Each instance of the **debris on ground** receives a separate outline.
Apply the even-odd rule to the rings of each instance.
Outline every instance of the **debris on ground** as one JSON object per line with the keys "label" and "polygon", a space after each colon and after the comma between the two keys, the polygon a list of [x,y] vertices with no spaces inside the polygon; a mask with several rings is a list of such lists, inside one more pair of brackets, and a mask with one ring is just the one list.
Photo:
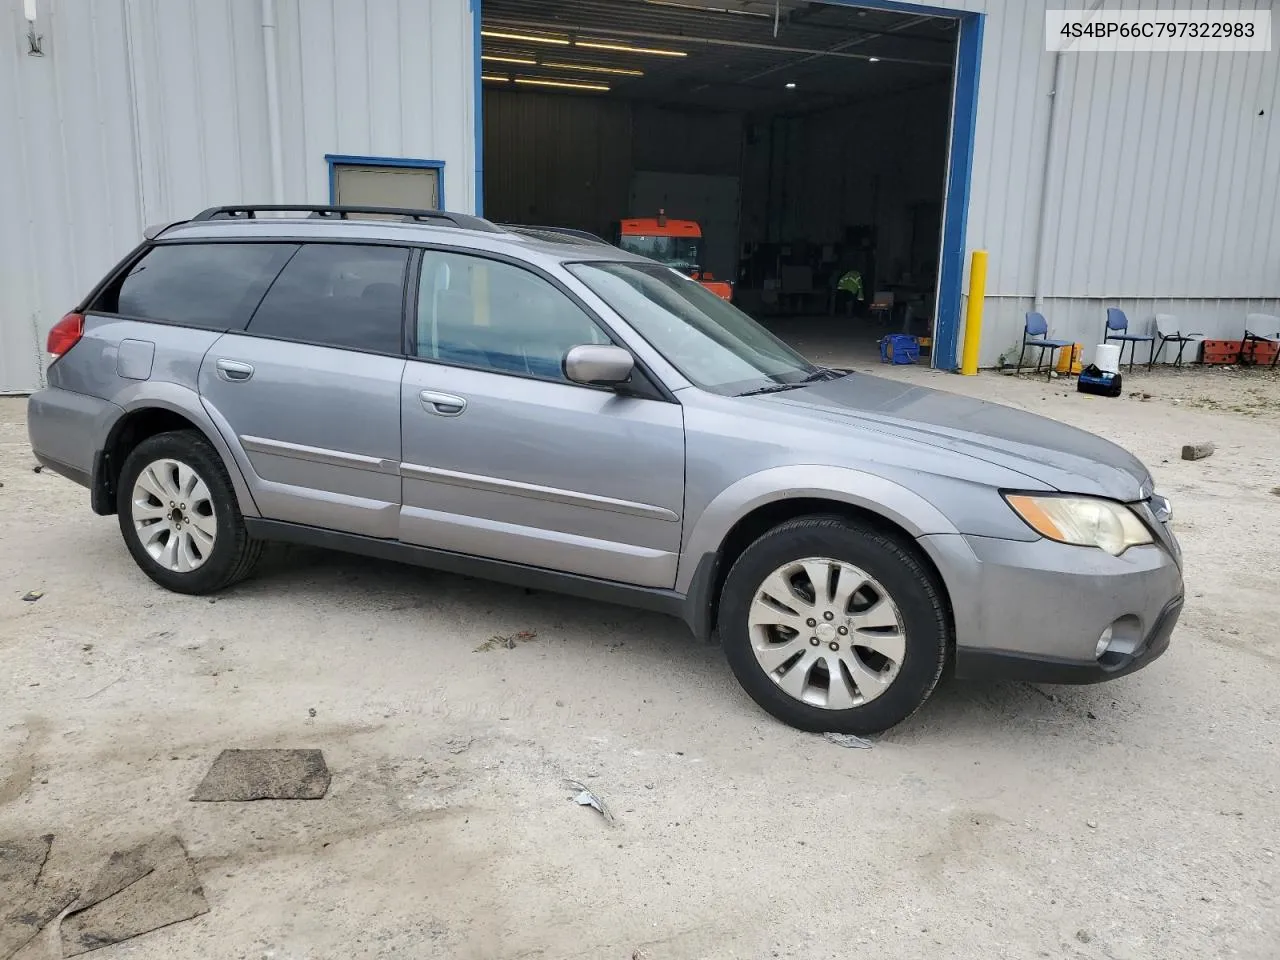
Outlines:
{"label": "debris on ground", "polygon": [[850,734],[844,734],[829,732],[823,735],[826,740],[839,746],[847,748],[868,749],[873,746],[873,741]]}
{"label": "debris on ground", "polygon": [[42,598],[44,594],[44,590],[33,590],[26,593],[21,599],[26,602],[35,602]]}
{"label": "debris on ground", "polygon": [[1202,443],[1187,444],[1182,447],[1181,458],[1188,461],[1200,460],[1211,456],[1215,450],[1215,443],[1207,441]]}
{"label": "debris on ground", "polygon": [[0,841],[0,960],[8,960],[38,935],[43,928],[65,910],[77,898],[77,891],[64,884],[51,881],[45,874],[45,867],[54,839],[53,835],[44,835],[37,838]]}
{"label": "debris on ground", "polygon": [[34,465],[32,469],[33,473],[40,474],[43,470],[43,466],[39,464]]}
{"label": "debris on ground", "polygon": [[265,799],[319,799],[325,797],[331,780],[321,749],[229,749],[221,752],[190,799],[203,802],[246,801]]}
{"label": "debris on ground", "polygon": [[77,956],[209,912],[209,906],[184,846],[176,836],[163,836],[129,850],[114,852],[87,893],[79,899],[62,922],[60,932],[64,957]]}
{"label": "debris on ground", "polygon": [[528,642],[536,638],[536,632],[531,630],[523,630],[509,635],[500,635],[496,634],[475,648],[474,652],[486,652],[496,649],[515,649],[517,644]]}
{"label": "debris on ground", "polygon": [[308,709],[308,713],[309,717],[314,718],[317,716],[317,712],[316,708],[312,707]]}
{"label": "debris on ground", "polygon": [[1280,486],[1272,488],[1270,492],[1276,496],[1280,496]]}
{"label": "debris on ground", "polygon": [[579,781],[571,779],[566,779],[565,783],[579,792],[571,799],[580,806],[590,806],[599,812],[607,822],[614,823],[614,818],[600,797]]}

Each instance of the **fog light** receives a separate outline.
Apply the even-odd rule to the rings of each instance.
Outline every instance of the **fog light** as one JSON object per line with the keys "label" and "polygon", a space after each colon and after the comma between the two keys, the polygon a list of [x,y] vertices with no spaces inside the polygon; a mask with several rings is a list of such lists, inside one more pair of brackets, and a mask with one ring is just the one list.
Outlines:
{"label": "fog light", "polygon": [[1095,651],[1095,658],[1100,659],[1106,654],[1113,638],[1114,625],[1107,627],[1101,634],[1097,643]]}

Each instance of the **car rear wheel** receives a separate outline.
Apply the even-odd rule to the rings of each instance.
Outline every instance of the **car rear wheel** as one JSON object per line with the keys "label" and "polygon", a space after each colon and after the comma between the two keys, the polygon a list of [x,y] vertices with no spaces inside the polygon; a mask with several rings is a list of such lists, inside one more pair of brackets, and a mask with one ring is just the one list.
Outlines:
{"label": "car rear wheel", "polygon": [[121,531],[133,559],[152,580],[173,591],[192,594],[212,593],[247,577],[263,551],[261,542],[249,537],[227,471],[215,449],[201,436],[188,430],[158,434],[143,441],[125,459],[117,489],[117,512]]}
{"label": "car rear wheel", "polygon": [[908,546],[870,526],[839,517],[807,517],[781,524],[755,541],[738,558],[726,579],[720,606],[720,635],[729,664],[745,690],[761,707],[785,723],[807,731],[864,734],[883,731],[909,717],[929,698],[945,666],[949,640],[949,625],[942,589],[932,573]]}

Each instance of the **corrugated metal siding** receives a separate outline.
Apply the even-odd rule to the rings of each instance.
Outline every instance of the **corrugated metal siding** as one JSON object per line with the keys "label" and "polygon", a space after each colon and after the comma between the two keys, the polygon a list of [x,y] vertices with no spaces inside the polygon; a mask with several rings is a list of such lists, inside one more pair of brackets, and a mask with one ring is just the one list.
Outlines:
{"label": "corrugated metal siding", "polygon": [[[939,0],[934,6],[986,13],[967,246],[991,252],[982,360],[990,364],[1020,336],[1024,314],[1038,292],[1055,334],[1093,345],[1099,339],[1106,305],[1122,307],[1137,328],[1148,329],[1157,310],[1184,317],[1184,326],[1214,336],[1240,336],[1246,311],[1280,312],[1280,71],[1277,54],[1066,54],[1063,58],[1053,143],[1047,145],[1054,57],[1043,50],[1044,11],[1057,0]],[[1170,3],[1107,0],[1108,9],[1170,9]],[[1037,291],[1037,253],[1046,162],[1049,188],[1044,202],[1042,271]],[[1243,0],[1225,7],[1270,9],[1270,0]],[[1184,2],[1178,8],[1224,9],[1223,2]]]}
{"label": "corrugated metal siding", "polygon": [[605,234],[611,218],[628,205],[632,164],[632,112],[630,102],[593,97],[496,90],[484,91],[484,116],[486,143],[485,174],[485,215],[497,221],[565,226]]}
{"label": "corrugated metal siding", "polygon": [[[280,0],[278,15],[286,199],[328,200],[326,153],[444,161],[445,205],[453,211],[473,212],[475,193],[473,22],[468,0]],[[230,0],[254,6],[258,0]]]}
{"label": "corrugated metal siding", "polygon": [[[1046,151],[1054,58],[1043,50],[1043,14],[1049,0],[930,0],[933,7],[987,12],[967,241],[992,253],[984,363],[1018,337],[1022,314],[1035,294],[1043,167],[1050,156],[1041,295],[1055,329],[1089,343],[1104,298],[1130,305],[1137,323],[1158,306],[1212,335],[1232,335],[1248,309],[1280,312],[1280,123],[1280,58],[1273,54],[1065,55],[1054,144]],[[38,383],[43,333],[138,236],[144,223],[185,216],[207,204],[268,199],[269,177],[260,0],[39,0],[46,56],[26,57],[20,0],[4,0],[0,14],[0,128],[7,132],[0,162],[0,290],[0,390],[30,389]],[[444,160],[447,206],[470,211],[475,193],[473,41],[470,0],[277,0],[286,199],[324,201],[329,196],[325,152]],[[548,147],[494,210],[525,206],[537,173],[554,183],[566,154]],[[623,130],[618,124],[573,141],[607,153]],[[516,116],[513,126],[489,123],[493,152],[528,128]],[[584,196],[575,217],[599,219]],[[1244,0],[1241,6],[1267,8],[1268,0]],[[593,192],[619,186],[593,181]]]}
{"label": "corrugated metal siding", "polygon": [[[45,56],[27,56],[21,0],[1,0],[0,10],[0,195],[0,357],[0,391],[29,391],[40,384],[45,331],[117,260],[139,241],[144,225],[186,217],[211,204],[271,201],[261,0],[39,0],[37,31],[45,36]],[[327,152],[444,160],[446,202],[452,210],[473,211],[475,192],[473,25],[468,0],[278,0],[277,34],[286,202],[328,202]]]}

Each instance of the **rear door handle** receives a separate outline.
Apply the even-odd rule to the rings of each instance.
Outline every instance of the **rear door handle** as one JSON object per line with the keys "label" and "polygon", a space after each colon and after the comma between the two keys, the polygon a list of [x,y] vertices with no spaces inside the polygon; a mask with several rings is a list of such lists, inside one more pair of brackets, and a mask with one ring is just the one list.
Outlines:
{"label": "rear door handle", "polygon": [[440,416],[455,417],[463,413],[467,405],[466,399],[450,394],[427,390],[422,390],[420,394],[420,400],[427,411]]}
{"label": "rear door handle", "polygon": [[249,380],[253,376],[254,367],[250,364],[223,358],[217,360],[215,364],[218,376],[226,382],[240,382]]}

